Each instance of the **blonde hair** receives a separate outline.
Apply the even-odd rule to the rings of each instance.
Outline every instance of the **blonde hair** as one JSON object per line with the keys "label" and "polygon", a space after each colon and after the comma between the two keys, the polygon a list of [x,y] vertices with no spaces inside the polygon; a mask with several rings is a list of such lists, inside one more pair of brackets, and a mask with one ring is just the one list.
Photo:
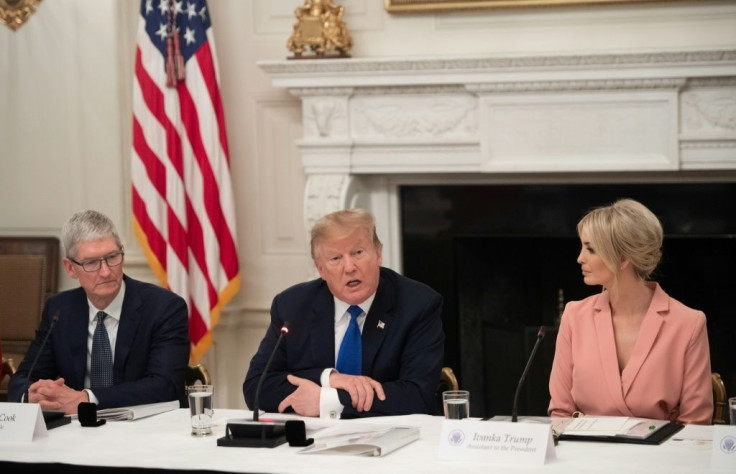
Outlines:
{"label": "blonde hair", "polygon": [[620,271],[623,260],[629,259],[638,278],[646,280],[656,268],[662,256],[663,231],[660,221],[647,207],[632,199],[621,199],[610,205],[597,208],[591,211],[582,218],[577,226],[578,235],[585,232],[591,245],[607,267],[616,275]]}
{"label": "blonde hair", "polygon": [[372,235],[373,245],[375,249],[382,249],[382,244],[377,236],[376,229],[375,220],[372,214],[360,208],[352,208],[354,209],[341,210],[325,215],[316,222],[311,231],[311,255],[313,259],[316,257],[316,248],[324,241],[346,236],[358,229],[363,229]]}

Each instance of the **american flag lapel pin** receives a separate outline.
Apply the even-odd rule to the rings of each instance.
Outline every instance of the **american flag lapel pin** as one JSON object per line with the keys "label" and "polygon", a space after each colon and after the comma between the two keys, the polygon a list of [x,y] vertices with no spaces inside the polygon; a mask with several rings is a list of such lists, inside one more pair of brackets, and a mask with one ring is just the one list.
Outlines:
{"label": "american flag lapel pin", "polygon": [[383,330],[385,327],[385,323],[383,321],[379,320],[377,324],[377,328]]}

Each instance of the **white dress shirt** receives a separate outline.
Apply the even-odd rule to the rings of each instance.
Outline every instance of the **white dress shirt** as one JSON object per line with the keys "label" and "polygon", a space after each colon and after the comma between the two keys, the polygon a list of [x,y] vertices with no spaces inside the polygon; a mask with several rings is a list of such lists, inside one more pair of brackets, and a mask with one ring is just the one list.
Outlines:
{"label": "white dress shirt", "polygon": [[[320,379],[321,388],[320,399],[320,418],[339,418],[342,412],[343,407],[339,400],[337,389],[330,387],[329,381],[329,377],[332,372],[337,370],[334,368],[327,368],[322,373]],[[350,320],[350,316],[347,310],[351,305],[335,298],[334,299],[335,315],[334,313],[335,361],[336,365],[341,344],[348,327]],[[368,313],[375,297],[375,293],[358,305],[363,311],[357,320],[361,333]]]}
{"label": "white dress shirt", "polygon": [[97,399],[90,388],[91,358],[92,354],[93,338],[97,322],[96,314],[100,311],[104,311],[107,315],[103,323],[108,334],[114,363],[114,358],[117,335],[124,297],[125,291],[125,282],[123,281],[121,288],[114,300],[105,309],[97,309],[88,298],[89,316],[87,350],[87,358],[84,385],[89,397],[89,401],[93,403],[98,403]]}

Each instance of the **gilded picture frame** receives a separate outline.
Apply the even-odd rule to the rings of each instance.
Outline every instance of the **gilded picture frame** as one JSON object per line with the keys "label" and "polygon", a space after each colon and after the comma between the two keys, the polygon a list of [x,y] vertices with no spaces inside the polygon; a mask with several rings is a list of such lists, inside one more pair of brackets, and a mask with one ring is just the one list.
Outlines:
{"label": "gilded picture frame", "polygon": [[637,4],[670,1],[679,1],[677,0],[384,0],[386,10],[390,13],[427,13],[461,11],[485,9],[540,7],[597,5],[610,4]]}

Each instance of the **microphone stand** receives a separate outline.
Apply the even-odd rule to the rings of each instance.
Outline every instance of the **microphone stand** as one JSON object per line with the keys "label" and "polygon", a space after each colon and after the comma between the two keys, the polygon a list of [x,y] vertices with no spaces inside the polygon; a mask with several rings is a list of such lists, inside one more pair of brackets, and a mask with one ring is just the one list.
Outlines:
{"label": "microphone stand", "polygon": [[59,319],[59,315],[58,311],[52,316],[50,325],[48,330],[32,363],[27,376],[26,386],[25,393],[25,403],[29,402],[29,393],[28,393],[31,383],[32,375],[39,358],[44,349],[48,339],[54,328],[56,323]]}
{"label": "microphone stand", "polygon": [[259,403],[261,388],[277,351],[284,336],[289,332],[288,328],[284,325],[281,329],[277,340],[261,375],[255,393],[252,420],[236,420],[226,423],[226,435],[217,440],[217,446],[246,447],[261,447],[272,448],[287,442],[286,423],[289,422],[259,420]]}
{"label": "microphone stand", "polygon": [[518,422],[518,400],[521,388],[525,380],[534,358],[542,340],[546,336],[546,326],[541,326],[538,331],[537,338],[525,368],[520,379],[513,399],[512,418],[511,422]]}

